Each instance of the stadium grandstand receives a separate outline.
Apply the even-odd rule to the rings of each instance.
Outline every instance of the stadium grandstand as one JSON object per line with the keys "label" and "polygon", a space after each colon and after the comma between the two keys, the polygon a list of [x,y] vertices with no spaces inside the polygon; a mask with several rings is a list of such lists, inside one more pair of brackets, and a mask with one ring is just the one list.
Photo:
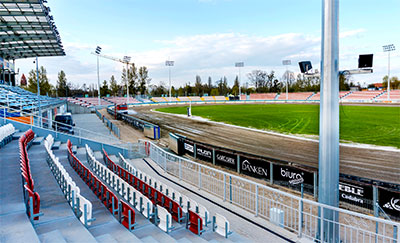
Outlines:
{"label": "stadium grandstand", "polygon": [[[206,145],[188,141],[182,147],[182,139],[169,132],[170,147],[162,146],[159,126],[111,109],[127,102],[126,97],[103,97],[99,103],[96,97],[69,97],[61,99],[35,94],[15,86],[15,66],[13,60],[24,58],[33,58],[65,55],[59,33],[48,8],[43,0],[23,0],[19,1],[3,0],[0,4],[1,38],[0,59],[2,67],[0,77],[0,241],[8,243],[21,242],[246,242],[326,242],[325,224],[331,224],[338,232],[330,242],[400,242],[400,223],[386,217],[376,217],[347,209],[334,207],[318,203],[313,196],[303,194],[303,174],[294,174],[282,169],[276,174],[290,179],[290,184],[301,181],[301,193],[272,185],[273,177],[268,181],[257,181],[217,166],[209,166],[197,160],[215,158],[240,171],[239,154],[230,157],[227,149],[208,151]],[[146,139],[140,139],[135,143],[121,141],[117,119],[112,121],[99,112],[105,112],[119,117],[139,130]],[[54,121],[57,114],[74,116],[69,114],[68,104],[92,109],[96,114],[84,114],[79,121],[67,125]],[[189,103],[230,102],[227,96],[184,96],[171,98],[171,103]],[[341,99],[377,101],[384,99],[385,91],[346,92],[340,93]],[[164,104],[170,101],[169,97],[137,97],[129,97],[129,106]],[[267,93],[240,96],[245,101],[286,101],[286,94]],[[272,167],[264,168],[250,163],[258,160],[247,154],[242,165],[254,174],[263,175]],[[288,100],[299,101],[318,100],[319,92],[289,93]],[[331,221],[323,215],[327,212],[340,216],[340,220]],[[306,180],[317,181],[317,174],[310,171]],[[173,151],[183,150],[195,157],[181,156]],[[70,133],[56,129],[62,125],[74,131]],[[391,92],[391,98],[398,99],[400,91]]]}

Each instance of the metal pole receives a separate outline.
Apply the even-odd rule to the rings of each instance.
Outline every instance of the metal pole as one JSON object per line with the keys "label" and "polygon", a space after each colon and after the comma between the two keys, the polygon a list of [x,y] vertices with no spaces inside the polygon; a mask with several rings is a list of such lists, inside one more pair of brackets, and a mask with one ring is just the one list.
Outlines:
{"label": "metal pole", "polygon": [[38,102],[39,120],[39,124],[38,124],[40,127],[42,122],[41,113],[40,96],[40,86],[39,77],[38,62],[38,58],[36,55],[36,67],[37,83],[37,88]]}
{"label": "metal pole", "polygon": [[169,66],[169,102],[171,102],[171,66]]}
{"label": "metal pole", "polygon": [[100,100],[100,85],[99,70],[99,56],[97,56],[97,68],[98,84],[98,103],[99,107],[101,103]]}
{"label": "metal pole", "polygon": [[129,102],[129,86],[128,82],[129,84],[128,73],[129,64],[127,61],[126,66],[126,80],[127,96],[127,106]]}
{"label": "metal pole", "polygon": [[241,70],[240,69],[242,68],[239,67],[239,100],[241,100]]}
{"label": "metal pole", "polygon": [[286,65],[286,72],[287,76],[286,83],[286,102],[288,99],[288,85],[289,77],[288,68]]}
{"label": "metal pole", "polygon": [[[339,207],[339,69],[338,71],[339,63],[338,20],[339,0],[323,0],[322,9],[322,37],[321,56],[321,90],[319,141],[319,185],[318,202],[336,207]],[[325,215],[322,219],[322,228],[326,235],[321,235],[322,241],[334,242],[338,240],[339,233],[337,225],[339,213],[329,209],[322,209],[321,215]]]}
{"label": "metal pole", "polygon": [[387,88],[388,96],[388,102],[390,99],[390,51],[388,51],[388,90]]}

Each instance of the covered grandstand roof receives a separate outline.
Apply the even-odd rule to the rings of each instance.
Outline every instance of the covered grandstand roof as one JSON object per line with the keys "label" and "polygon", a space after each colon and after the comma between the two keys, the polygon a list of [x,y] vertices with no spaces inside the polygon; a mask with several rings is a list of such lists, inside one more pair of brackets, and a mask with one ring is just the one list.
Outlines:
{"label": "covered grandstand roof", "polygon": [[1,0],[0,3],[0,57],[11,60],[14,59],[45,56],[61,56],[65,55],[61,41],[61,39],[52,17],[49,13],[51,8],[44,6],[45,0]]}

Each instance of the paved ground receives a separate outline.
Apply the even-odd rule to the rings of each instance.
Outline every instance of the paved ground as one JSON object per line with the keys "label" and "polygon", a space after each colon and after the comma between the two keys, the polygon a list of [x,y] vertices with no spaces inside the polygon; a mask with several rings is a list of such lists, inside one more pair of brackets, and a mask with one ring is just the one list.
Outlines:
{"label": "paved ground", "polygon": [[73,119],[76,125],[76,128],[81,128],[85,130],[79,133],[79,129],[75,129],[75,135],[80,135],[83,137],[95,140],[100,142],[113,144],[119,142],[118,138],[111,133],[111,132],[103,123],[97,116],[97,115],[92,113],[90,114],[73,114]]}
{"label": "paved ground", "polygon": [[126,123],[120,120],[115,120],[115,118],[108,114],[108,112],[104,109],[99,112],[112,122],[119,127],[120,131],[120,139],[125,142],[128,142],[137,143],[139,139],[146,139],[146,138],[141,131],[133,128],[133,127]]}
{"label": "paved ground", "polygon": [[[284,160],[317,168],[318,166],[318,142],[310,141],[247,130],[246,129],[230,127],[225,125],[176,117],[172,115],[156,113],[149,110],[155,106],[144,106],[135,108],[138,117],[159,125],[162,131],[163,143],[168,144],[168,132],[173,131],[181,134],[195,140],[219,146],[268,157]],[[357,148],[342,146],[340,148],[340,172],[361,177],[367,178],[400,184],[400,151],[388,151],[379,149],[361,148]]]}

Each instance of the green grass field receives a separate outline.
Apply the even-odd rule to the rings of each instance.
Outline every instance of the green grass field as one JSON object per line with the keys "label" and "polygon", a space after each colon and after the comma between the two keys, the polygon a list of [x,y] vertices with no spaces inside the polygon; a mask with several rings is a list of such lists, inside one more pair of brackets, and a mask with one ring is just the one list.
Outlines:
{"label": "green grass field", "polygon": [[[226,105],[204,106],[192,106],[192,114],[195,116],[200,116],[214,121],[227,123],[240,126],[268,130],[288,134],[299,134],[318,135],[319,131],[319,105],[275,104],[261,104],[259,105]],[[340,106],[340,139],[343,141],[352,141],[352,142],[396,147],[400,149],[400,107],[370,106]],[[157,111],[180,114],[186,114],[186,107],[170,107],[157,109]]]}

